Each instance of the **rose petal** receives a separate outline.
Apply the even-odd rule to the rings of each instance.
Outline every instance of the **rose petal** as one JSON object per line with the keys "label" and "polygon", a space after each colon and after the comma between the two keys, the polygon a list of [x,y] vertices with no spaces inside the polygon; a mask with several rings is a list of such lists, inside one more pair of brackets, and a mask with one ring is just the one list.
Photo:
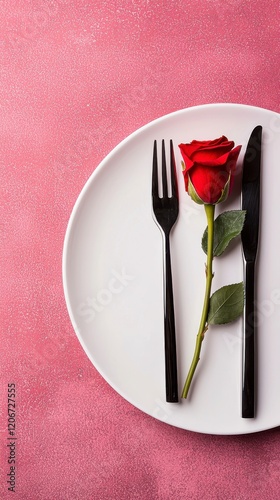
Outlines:
{"label": "rose petal", "polygon": [[[228,143],[213,147],[209,147],[202,149],[197,150],[191,157],[192,161],[195,163],[200,163],[211,164],[211,162],[216,162],[220,157],[224,157],[227,153],[228,155],[232,149],[234,145],[233,141]],[[217,164],[221,164],[219,161]]]}
{"label": "rose petal", "polygon": [[242,146],[238,146],[232,150],[221,155],[220,157],[216,158],[211,158],[210,154],[208,155],[208,159],[206,160],[200,160],[197,156],[196,158],[193,162],[194,166],[196,164],[204,165],[205,166],[220,167],[227,164],[229,162],[233,163],[233,161],[237,160],[241,147]]}

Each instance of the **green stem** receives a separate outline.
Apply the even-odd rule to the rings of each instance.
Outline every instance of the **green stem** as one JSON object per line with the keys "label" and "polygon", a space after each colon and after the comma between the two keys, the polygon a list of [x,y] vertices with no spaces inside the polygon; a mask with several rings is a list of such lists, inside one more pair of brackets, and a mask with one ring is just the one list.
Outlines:
{"label": "green stem", "polygon": [[185,383],[182,393],[182,398],[187,398],[188,393],[200,356],[201,348],[204,337],[204,335],[208,328],[207,323],[207,319],[208,315],[210,298],[211,288],[213,276],[212,268],[213,258],[213,249],[214,227],[214,219],[215,205],[204,205],[207,220],[208,228],[207,259],[206,272],[206,283],[204,300],[201,319],[197,336],[196,341],[195,350],[192,361]]}

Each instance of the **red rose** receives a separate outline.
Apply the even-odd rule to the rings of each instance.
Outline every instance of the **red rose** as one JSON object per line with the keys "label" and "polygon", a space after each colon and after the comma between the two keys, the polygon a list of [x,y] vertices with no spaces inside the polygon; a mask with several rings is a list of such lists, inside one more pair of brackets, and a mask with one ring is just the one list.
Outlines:
{"label": "red rose", "polygon": [[233,176],[241,146],[234,147],[234,142],[229,140],[224,136],[211,141],[199,141],[193,140],[191,143],[178,145],[185,163],[183,172],[186,190],[195,202],[203,204],[216,204],[226,199],[228,195],[232,182]]}

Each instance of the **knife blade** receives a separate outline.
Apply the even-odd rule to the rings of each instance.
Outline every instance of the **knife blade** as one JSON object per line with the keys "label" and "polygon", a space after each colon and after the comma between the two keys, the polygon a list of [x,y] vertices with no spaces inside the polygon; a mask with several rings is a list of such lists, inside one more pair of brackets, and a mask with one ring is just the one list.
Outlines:
{"label": "knife blade", "polygon": [[244,158],[243,166],[242,189],[242,209],[246,211],[244,226],[241,233],[241,238],[243,250],[244,266],[245,296],[244,316],[243,321],[242,352],[242,418],[255,418],[255,393],[256,389],[255,385],[256,359],[256,332],[255,303],[256,299],[255,282],[255,269],[258,250],[259,228],[260,196],[261,149],[262,131],[262,126],[258,125],[253,130],[248,143]]}

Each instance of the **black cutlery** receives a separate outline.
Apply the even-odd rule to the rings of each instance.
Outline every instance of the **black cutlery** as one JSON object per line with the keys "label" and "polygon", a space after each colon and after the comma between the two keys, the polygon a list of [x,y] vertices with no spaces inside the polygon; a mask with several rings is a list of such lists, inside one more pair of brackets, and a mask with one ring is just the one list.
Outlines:
{"label": "black cutlery", "polygon": [[[163,139],[162,144],[162,168],[158,170],[157,142],[154,140],[152,181],[152,202],[153,210],[157,224],[162,232],[164,245],[164,334],[165,364],[166,402],[178,402],[177,362],[174,308],[171,265],[170,242],[170,232],[178,217],[179,210],[178,191],[176,169],[173,144],[170,140],[170,194],[168,194],[168,180],[166,164],[165,144]],[[159,177],[162,181],[162,196],[159,195]]]}
{"label": "black cutlery", "polygon": [[246,211],[245,221],[241,236],[244,260],[245,296],[244,318],[242,346],[242,418],[255,418],[255,393],[256,389],[255,384],[256,359],[257,355],[256,350],[256,318],[255,303],[256,299],[255,284],[255,266],[257,257],[259,228],[260,190],[261,143],[262,135],[262,126],[256,126],[250,137],[244,157],[242,185],[242,209]]}

